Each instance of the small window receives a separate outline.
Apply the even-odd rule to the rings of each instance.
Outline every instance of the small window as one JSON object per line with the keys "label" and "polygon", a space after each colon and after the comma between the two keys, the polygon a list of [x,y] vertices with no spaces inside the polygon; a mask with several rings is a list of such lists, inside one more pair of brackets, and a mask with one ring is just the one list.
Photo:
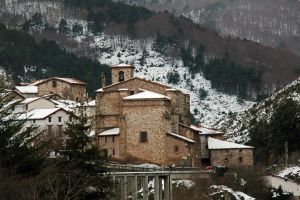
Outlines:
{"label": "small window", "polygon": [[52,131],[53,127],[52,125],[48,125],[48,129],[47,130],[48,134],[52,134],[53,130]]}
{"label": "small window", "polygon": [[115,140],[114,136],[112,136],[112,142],[116,141]]}
{"label": "small window", "polygon": [[25,105],[25,109],[28,110],[28,105]]}
{"label": "small window", "polygon": [[242,149],[239,149],[239,152],[242,152]]}
{"label": "small window", "polygon": [[60,115],[58,118],[58,122],[62,122],[62,117]]}
{"label": "small window", "polygon": [[57,81],[53,80],[52,83],[52,87],[56,88],[57,86]]}
{"label": "small window", "polygon": [[105,135],[105,143],[107,143],[107,137]]}
{"label": "small window", "polygon": [[36,123],[36,120],[34,118],[33,123]]}
{"label": "small window", "polygon": [[125,77],[124,78],[124,73],[125,72],[121,71],[119,73],[119,82],[120,82],[124,81]]}
{"label": "small window", "polygon": [[228,163],[228,158],[226,158],[224,159],[225,163]]}
{"label": "small window", "polygon": [[243,163],[243,157],[239,157],[239,162],[242,163]]}
{"label": "small window", "polygon": [[62,136],[63,130],[63,126],[61,125],[56,126],[58,127],[58,136]]}
{"label": "small window", "polygon": [[113,148],[112,154],[115,155],[115,149]]}
{"label": "small window", "polygon": [[130,95],[134,95],[134,91],[130,91]]}
{"label": "small window", "polygon": [[208,149],[208,145],[206,143],[205,148]]}
{"label": "small window", "polygon": [[140,132],[140,142],[145,143],[148,141],[147,134],[147,132]]}
{"label": "small window", "polygon": [[50,116],[48,119],[48,122],[52,122],[50,121],[52,120]]}
{"label": "small window", "polygon": [[176,145],[174,147],[174,152],[177,153],[179,152],[179,147],[180,146]]}
{"label": "small window", "polygon": [[76,98],[76,102],[78,103],[79,102],[79,98],[77,96]]}

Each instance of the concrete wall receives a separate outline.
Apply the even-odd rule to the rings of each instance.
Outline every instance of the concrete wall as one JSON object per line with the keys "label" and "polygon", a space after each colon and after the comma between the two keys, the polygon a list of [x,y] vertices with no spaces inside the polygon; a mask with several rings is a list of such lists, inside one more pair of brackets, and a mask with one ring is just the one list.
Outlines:
{"label": "concrete wall", "polygon": [[[251,149],[230,149],[226,150],[210,150],[211,162],[212,165],[216,165],[235,166],[252,166],[253,164],[253,150]],[[240,162],[239,158],[242,158],[242,162]]]}

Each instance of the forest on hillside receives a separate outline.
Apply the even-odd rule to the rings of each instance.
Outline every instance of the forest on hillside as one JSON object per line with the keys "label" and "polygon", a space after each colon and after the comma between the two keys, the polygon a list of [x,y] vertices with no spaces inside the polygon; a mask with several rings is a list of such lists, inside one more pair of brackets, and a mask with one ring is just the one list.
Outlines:
{"label": "forest on hillside", "polygon": [[100,87],[100,76],[103,71],[106,75],[109,82],[110,80],[110,70],[107,65],[103,65],[96,61],[86,58],[80,58],[73,54],[68,52],[57,45],[55,41],[44,40],[39,43],[29,34],[24,32],[13,30],[8,30],[4,25],[0,25],[0,44],[1,48],[0,53],[0,65],[10,74],[11,74],[15,83],[30,81],[33,79],[40,79],[53,76],[72,77],[82,80],[88,84],[88,91],[92,96],[95,90]]}

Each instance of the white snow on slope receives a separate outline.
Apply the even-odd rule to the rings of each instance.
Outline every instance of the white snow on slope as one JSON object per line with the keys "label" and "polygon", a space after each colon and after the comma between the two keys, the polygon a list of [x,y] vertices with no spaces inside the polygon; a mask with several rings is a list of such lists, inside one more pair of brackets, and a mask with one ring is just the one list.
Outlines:
{"label": "white snow on slope", "polygon": [[288,178],[288,176],[293,177],[299,177],[300,179],[300,166],[292,166],[294,167],[289,167],[281,171],[276,175],[279,176],[283,178]]}
{"label": "white snow on slope", "polygon": [[[94,42],[91,46],[98,50],[99,57],[99,61],[106,64],[115,65],[122,63],[131,64],[136,67],[135,72],[135,76],[141,77],[150,80],[168,84],[167,73],[176,71],[180,76],[180,80],[177,85],[169,84],[169,85],[186,93],[190,94],[191,112],[202,125],[218,128],[222,126],[222,121],[227,117],[229,113],[240,112],[250,107],[254,103],[247,101],[240,102],[236,96],[232,96],[221,93],[212,88],[210,81],[206,80],[202,74],[198,73],[193,79],[187,68],[183,66],[182,60],[179,58],[175,58],[167,57],[154,50],[154,39],[137,40],[133,40],[127,37],[121,36],[108,36],[103,34],[94,38]],[[202,100],[200,99],[199,90],[201,88],[209,92],[206,98]]]}
{"label": "white snow on slope", "polygon": [[[244,193],[239,191],[235,191],[228,187],[223,185],[213,185],[209,188],[212,188],[218,191],[219,192],[227,191],[233,195],[236,199],[237,200],[255,200],[255,198],[251,197],[248,195]],[[214,193],[212,194],[210,195],[212,195],[216,194]]]}

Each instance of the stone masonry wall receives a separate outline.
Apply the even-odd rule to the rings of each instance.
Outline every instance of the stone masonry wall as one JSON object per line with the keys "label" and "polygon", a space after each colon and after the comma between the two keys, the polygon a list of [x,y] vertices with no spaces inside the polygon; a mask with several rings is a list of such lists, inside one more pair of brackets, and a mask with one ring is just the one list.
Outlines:
{"label": "stone masonry wall", "polygon": [[70,84],[66,82],[57,80],[55,80],[57,84],[56,88],[52,86],[52,81],[54,80],[48,80],[48,81],[41,83],[38,86],[38,95],[40,96],[48,94],[57,94],[67,99],[75,101],[77,97],[80,102],[86,101],[86,86],[84,85],[74,84]]}
{"label": "stone masonry wall", "polygon": [[[251,149],[230,149],[228,150],[210,150],[211,162],[212,165],[219,165],[234,166],[238,166],[242,165],[243,166],[252,166],[253,164],[253,150]],[[240,161],[240,158],[242,158],[242,161]]]}
{"label": "stone masonry wall", "polygon": [[108,156],[112,158],[118,159],[120,158],[119,149],[119,136],[100,136],[102,137],[98,137],[98,141],[97,141],[99,149],[107,149]]}
{"label": "stone masonry wall", "polygon": [[168,158],[167,163],[169,165],[174,164],[177,166],[181,166],[185,165],[188,161],[190,154],[188,147],[188,143],[180,139],[178,139],[172,136],[168,135],[167,140],[167,154]]}
{"label": "stone masonry wall", "polygon": [[[170,132],[171,129],[170,120],[165,118],[165,111],[170,109],[170,102],[165,100],[163,101],[127,101],[124,103],[123,112],[125,116],[125,120],[124,121],[125,125],[126,145],[126,153],[127,159],[133,159],[146,161],[152,163],[163,165],[167,164],[167,155],[166,151],[167,137],[167,132]],[[147,132],[148,138],[148,142],[140,142],[140,132]]]}
{"label": "stone masonry wall", "polygon": [[112,67],[112,84],[118,83],[119,81],[119,72],[122,71],[124,72],[124,80],[127,80],[133,78],[134,68],[132,67]]}

